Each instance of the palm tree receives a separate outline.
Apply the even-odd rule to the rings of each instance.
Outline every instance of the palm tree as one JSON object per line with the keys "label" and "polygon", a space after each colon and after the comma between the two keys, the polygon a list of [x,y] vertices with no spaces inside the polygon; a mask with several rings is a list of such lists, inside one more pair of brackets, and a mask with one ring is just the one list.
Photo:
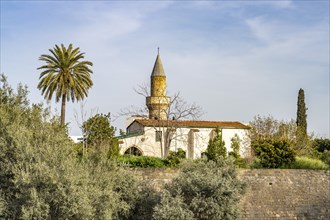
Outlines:
{"label": "palm tree", "polygon": [[53,49],[49,49],[52,55],[43,54],[38,59],[47,63],[37,69],[39,70],[43,70],[39,77],[38,89],[40,89],[45,99],[50,100],[55,92],[56,102],[62,101],[61,110],[61,125],[65,125],[65,113],[66,101],[72,100],[72,102],[82,100],[88,96],[88,90],[92,87],[93,83],[91,79],[92,70],[88,67],[93,65],[92,62],[79,60],[84,58],[84,53],[79,52],[79,47],[74,49],[71,44],[66,48],[62,43],[60,48],[57,44]]}

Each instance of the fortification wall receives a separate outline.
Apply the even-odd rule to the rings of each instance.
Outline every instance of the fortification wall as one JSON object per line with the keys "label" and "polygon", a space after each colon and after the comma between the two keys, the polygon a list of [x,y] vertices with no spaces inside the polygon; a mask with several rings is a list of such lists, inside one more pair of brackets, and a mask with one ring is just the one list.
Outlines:
{"label": "fortification wall", "polygon": [[[246,193],[241,200],[240,204],[241,208],[241,219],[246,220],[291,219],[308,220],[325,219],[330,220],[330,171],[314,170],[294,170],[264,169],[246,170],[241,169],[239,172],[239,177],[248,183],[248,188]],[[154,185],[157,189],[161,189],[165,183],[170,182],[180,171],[177,169],[134,169],[133,171],[141,177]]]}

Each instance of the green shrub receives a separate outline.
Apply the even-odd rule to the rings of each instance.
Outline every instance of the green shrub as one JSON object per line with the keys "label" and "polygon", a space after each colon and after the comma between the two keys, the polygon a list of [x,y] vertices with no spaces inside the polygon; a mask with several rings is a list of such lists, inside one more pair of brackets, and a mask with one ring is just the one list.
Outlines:
{"label": "green shrub", "polygon": [[[172,183],[166,185],[160,203],[155,208],[154,218],[157,219],[213,219],[237,219],[239,216],[239,200],[245,189],[245,184],[237,178],[236,170],[232,160],[221,157],[215,161],[207,160],[186,161],[183,165],[181,171],[177,177],[173,179]],[[191,218],[191,213],[193,213],[193,218]]]}
{"label": "green shrub", "polygon": [[186,158],[186,152],[180,148],[178,148],[177,152],[171,151],[170,151],[168,156],[165,161],[166,161],[166,166],[169,167],[179,167],[180,164],[182,160]]}
{"label": "green shrub", "polygon": [[257,158],[256,157],[250,165],[250,168],[255,169],[262,169],[263,167],[261,163],[260,164],[260,159]]}
{"label": "green shrub", "polygon": [[330,151],[330,139],[324,139],[322,138],[318,139],[318,138],[313,140],[313,146],[318,152],[322,152],[322,154],[325,150]]}
{"label": "green shrub", "polygon": [[330,150],[326,150],[321,154],[320,159],[324,162],[330,167]]}
{"label": "green shrub", "polygon": [[206,154],[208,159],[211,160],[217,160],[218,158],[223,157],[225,158],[227,155],[226,150],[225,143],[222,138],[222,131],[218,129],[216,129],[216,135],[214,138],[210,139],[207,147]]}
{"label": "green shrub", "polygon": [[148,182],[143,182],[139,184],[144,187],[139,187],[138,191],[138,195],[135,199],[134,209],[130,210],[130,214],[127,219],[132,220],[141,220],[152,219],[154,208],[160,201],[160,193],[150,186]]}
{"label": "green shrub", "polygon": [[235,163],[236,167],[241,168],[247,168],[249,167],[248,163],[248,159],[240,157],[235,159],[234,160],[234,165]]}
{"label": "green shrub", "polygon": [[117,162],[122,165],[127,165],[127,166],[135,168],[136,167],[147,168],[151,167],[156,168],[162,168],[166,166],[165,164],[165,160],[164,160],[160,158],[149,156],[142,156],[126,155],[122,155],[124,156],[120,156],[117,158]]}
{"label": "green shrub", "polygon": [[318,158],[319,158],[328,165],[330,166],[330,139],[324,139],[320,138],[322,139],[314,139],[312,144],[314,149],[317,150],[318,154]]}
{"label": "green shrub", "polygon": [[153,219],[156,220],[192,220],[196,218],[194,218],[194,214],[191,210],[190,211],[188,206],[184,201],[184,197],[180,194],[179,194],[174,197],[167,191],[165,191],[162,195],[160,204],[155,207],[153,215]]}
{"label": "green shrub", "polygon": [[295,153],[292,147],[293,146],[291,142],[287,140],[283,139],[258,139],[251,144],[251,146],[256,156],[260,161],[261,162],[259,162],[262,167],[269,168],[279,168],[279,167],[287,165],[295,161]]}
{"label": "green shrub", "polygon": [[317,159],[307,158],[309,157],[296,157],[296,160],[292,163],[282,167],[282,168],[297,169],[313,169],[320,170],[329,169],[329,166],[322,161]]}

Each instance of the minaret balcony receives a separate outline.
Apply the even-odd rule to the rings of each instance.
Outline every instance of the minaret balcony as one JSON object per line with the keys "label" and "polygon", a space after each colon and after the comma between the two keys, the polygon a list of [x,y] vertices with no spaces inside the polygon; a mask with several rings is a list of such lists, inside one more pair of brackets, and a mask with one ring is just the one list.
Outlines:
{"label": "minaret balcony", "polygon": [[147,106],[152,105],[170,105],[170,97],[166,96],[150,96],[146,98],[146,102]]}

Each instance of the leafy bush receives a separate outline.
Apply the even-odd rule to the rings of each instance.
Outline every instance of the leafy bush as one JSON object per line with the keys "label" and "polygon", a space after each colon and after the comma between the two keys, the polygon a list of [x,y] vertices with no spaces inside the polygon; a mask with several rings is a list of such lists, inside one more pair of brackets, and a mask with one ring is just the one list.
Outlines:
{"label": "leafy bush", "polygon": [[141,220],[152,219],[154,208],[160,201],[160,195],[158,191],[157,191],[152,187],[150,187],[148,182],[143,182],[139,184],[144,187],[140,187],[139,186],[138,195],[135,199],[135,201],[134,208],[130,210],[130,214],[127,219],[132,220]]}
{"label": "leafy bush", "polygon": [[[239,209],[238,205],[240,196],[243,194],[245,188],[245,184],[241,181],[237,179],[236,169],[231,160],[220,157],[220,158],[215,161],[198,160],[194,161],[186,161],[180,173],[170,184],[166,185],[160,203],[155,208],[154,218],[157,219],[228,219],[237,219],[239,216]],[[193,213],[193,218],[190,214]]]}
{"label": "leafy bush", "polygon": [[111,119],[110,117],[110,113],[107,114],[97,114],[85,121],[82,126],[86,140],[85,139],[87,146],[91,149],[86,149],[89,151],[103,151],[107,153],[109,158],[119,156],[119,149],[118,140],[114,136],[116,130],[110,123]]}
{"label": "leafy bush", "polygon": [[329,166],[320,160],[316,159],[314,159],[306,157],[296,157],[296,160],[292,163],[282,167],[282,168],[297,169],[316,169],[318,170],[329,169]]}
{"label": "leafy bush", "polygon": [[319,158],[324,162],[330,166],[330,139],[324,139],[320,138],[322,139],[314,139],[312,145],[315,150],[317,150],[318,154],[318,158]]}
{"label": "leafy bush", "polygon": [[148,156],[142,156],[126,155],[122,155],[124,156],[120,156],[116,159],[119,164],[126,165],[130,167],[134,167],[149,168],[149,167],[160,168],[166,167],[165,160],[164,160],[160,158]]}
{"label": "leafy bush", "polygon": [[322,154],[325,150],[330,151],[330,139],[324,139],[320,138],[322,139],[314,139],[313,142],[313,146],[318,152],[322,152]]}
{"label": "leafy bush", "polygon": [[174,198],[168,191],[165,191],[162,195],[160,204],[155,207],[153,215],[153,219],[156,220],[193,220],[194,218],[194,213],[190,210],[189,209],[188,205],[184,202],[184,198],[181,194],[177,194]]}
{"label": "leafy bush", "polygon": [[224,159],[227,155],[226,150],[225,143],[222,138],[222,131],[218,129],[216,131],[216,136],[213,138],[209,140],[208,146],[206,152],[207,158],[210,160],[216,160],[221,157],[224,157]]}
{"label": "leafy bush", "polygon": [[128,166],[133,168],[137,167],[142,168],[154,168],[175,167],[179,167],[181,162],[185,157],[185,151],[183,151],[180,147],[177,152],[170,151],[169,155],[166,159],[162,159],[157,157],[147,156],[122,155],[117,157],[116,159],[118,164],[121,165]]}
{"label": "leafy bush", "polygon": [[292,143],[290,141],[283,139],[258,139],[251,144],[251,146],[255,154],[260,161],[260,165],[263,167],[268,168],[279,168],[279,167],[287,165],[295,161],[295,153],[292,147]]}
{"label": "leafy bush", "polygon": [[325,150],[320,157],[320,159],[324,162],[330,167],[330,150]]}
{"label": "leafy bush", "polygon": [[177,152],[171,151],[169,153],[168,157],[166,159],[166,166],[169,167],[178,167],[180,164],[182,160],[186,158],[186,152],[180,148],[178,148]]}

